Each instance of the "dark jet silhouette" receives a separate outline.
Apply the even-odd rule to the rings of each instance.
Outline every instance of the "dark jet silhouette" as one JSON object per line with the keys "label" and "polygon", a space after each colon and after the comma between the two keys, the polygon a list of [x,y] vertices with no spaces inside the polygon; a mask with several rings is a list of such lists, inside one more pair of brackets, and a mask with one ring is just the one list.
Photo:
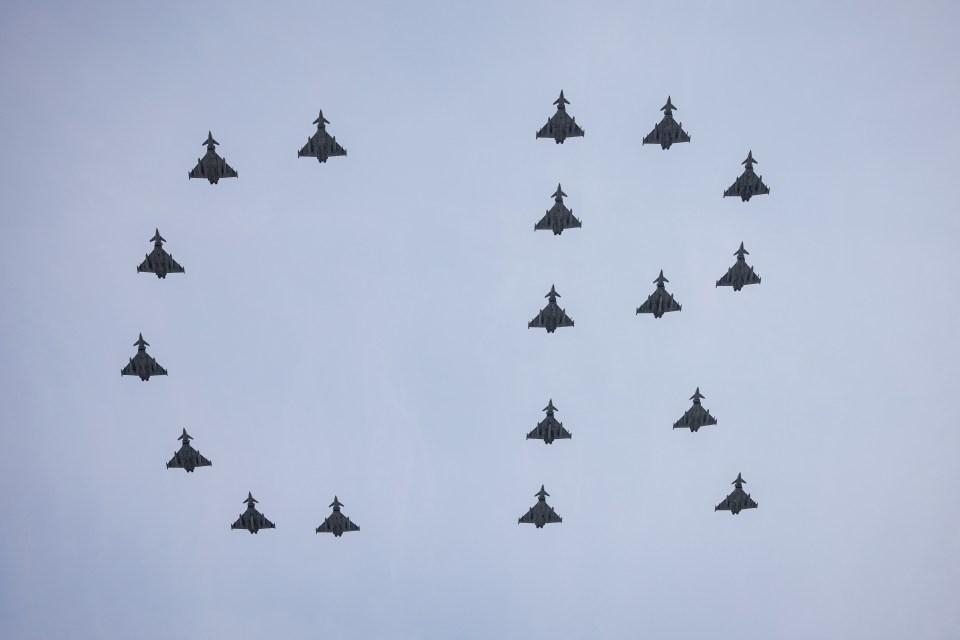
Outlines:
{"label": "dark jet silhouette", "polygon": [[121,371],[121,375],[134,375],[139,376],[142,381],[147,381],[152,376],[167,375],[167,370],[160,366],[155,359],[146,353],[145,347],[150,345],[143,339],[142,334],[139,334],[138,340],[133,344],[139,348],[137,353]]}
{"label": "dark jet silhouette", "polygon": [[734,516],[744,509],[758,508],[758,504],[742,488],[742,484],[747,483],[738,472],[738,478],[731,484],[735,484],[735,489],[719,504],[715,507],[715,511],[724,510],[730,510]]}
{"label": "dark jet silhouette", "polygon": [[536,138],[553,138],[557,144],[561,144],[569,137],[580,137],[584,136],[584,130],[577,125],[574,117],[568,115],[565,109],[565,105],[571,103],[564,98],[562,90],[559,97],[553,104],[558,105],[557,112],[547,121],[546,125],[537,132]]}
{"label": "dark jet silhouette", "polygon": [[570,327],[574,326],[574,321],[556,304],[556,298],[561,296],[559,295],[552,284],[551,290],[544,296],[549,298],[548,305],[542,310],[538,314],[535,318],[528,323],[528,328],[545,328],[548,333],[552,333],[559,327]]}
{"label": "dark jet silhouette", "polygon": [[316,529],[316,533],[327,532],[331,533],[336,537],[340,537],[344,532],[359,531],[359,527],[353,523],[350,519],[341,513],[340,507],[343,506],[335,495],[334,501],[328,506],[333,507],[333,513]]}
{"label": "dark jet silhouette", "polygon": [[747,158],[741,164],[747,165],[744,171],[737,179],[732,186],[723,193],[724,197],[731,196],[740,196],[743,202],[749,201],[752,196],[757,195],[769,194],[771,190],[762,182],[762,176],[757,175],[753,169],[753,164],[758,162],[752,157],[752,151],[750,151]]}
{"label": "dark jet silhouette", "polygon": [[183,441],[180,449],[176,452],[171,460],[166,464],[166,468],[183,468],[187,472],[193,472],[196,467],[208,466],[212,466],[212,462],[203,456],[189,444],[191,438],[183,428],[183,434],[177,438]]}
{"label": "dark jet silhouette", "polygon": [[247,505],[246,511],[240,515],[237,521],[231,525],[231,529],[247,530],[252,534],[256,534],[261,529],[275,528],[274,523],[270,522],[266,517],[257,510],[254,506],[258,501],[253,498],[251,493],[248,491],[248,498],[244,501]]}
{"label": "dark jet silhouette", "polygon": [[673,119],[672,112],[676,108],[671,102],[669,95],[666,105],[660,109],[665,112],[663,119],[655,127],[643,140],[643,144],[660,144],[663,150],[667,150],[674,143],[690,142],[691,138],[682,128],[682,123],[678,123]]}
{"label": "dark jet silhouette", "polygon": [[536,528],[542,528],[545,524],[562,522],[562,518],[545,502],[545,497],[550,495],[545,490],[543,484],[540,490],[534,495],[538,496],[538,503],[528,510],[526,514],[518,519],[518,523],[531,523],[535,524]]}
{"label": "dark jet silhouette", "polygon": [[568,439],[572,438],[572,434],[564,428],[562,423],[556,420],[553,413],[557,410],[551,399],[543,411],[546,411],[547,415],[545,419],[538,423],[536,427],[527,435],[527,439],[541,439],[547,444],[552,444],[555,439]]}
{"label": "dark jet silhouette", "polygon": [[184,273],[185,269],[173,259],[172,255],[168,253],[162,248],[162,243],[166,241],[159,233],[158,228],[151,239],[154,243],[154,248],[152,252],[146,255],[146,259],[137,267],[137,273],[152,273],[156,274],[158,278],[165,278],[168,273]]}
{"label": "dark jet silhouette", "polygon": [[560,235],[564,229],[581,227],[581,223],[577,218],[573,216],[573,212],[564,205],[563,201],[563,197],[567,195],[563,192],[559,183],[557,189],[553,196],[556,202],[551,209],[547,210],[546,214],[535,226],[535,230],[552,230],[555,235]]}
{"label": "dark jet silhouette", "polygon": [[750,254],[745,249],[742,241],[739,248],[735,254],[737,257],[737,261],[720,280],[716,281],[716,286],[732,286],[735,291],[740,291],[744,285],[759,284],[762,280],[745,261],[745,256]]}
{"label": "dark jet silhouette", "polygon": [[655,290],[641,306],[637,308],[636,314],[647,313],[652,313],[655,318],[661,318],[665,312],[681,311],[682,306],[676,302],[672,294],[669,294],[665,289],[664,283],[670,281],[664,277],[662,269],[654,283],[658,284]]}
{"label": "dark jet silhouette", "polygon": [[189,178],[206,178],[212,184],[217,184],[220,178],[233,178],[238,176],[238,173],[226,163],[225,159],[220,157],[215,150],[215,146],[220,144],[212,138],[212,133],[208,132],[208,138],[204,143],[207,147],[207,152],[202,158],[198,159],[198,164],[188,175]]}
{"label": "dark jet silhouette", "polygon": [[697,432],[701,426],[717,425],[717,420],[705,409],[701,405],[700,400],[705,397],[699,391],[698,386],[694,394],[690,399],[694,401],[692,407],[685,412],[681,419],[674,423],[673,428],[688,428],[693,432]]}
{"label": "dark jet silhouette", "polygon": [[320,163],[325,163],[329,157],[340,156],[346,156],[347,152],[336,140],[335,136],[330,136],[325,129],[325,125],[330,122],[325,119],[321,110],[318,117],[314,122],[317,126],[317,131],[312,137],[308,138],[308,142],[298,153],[298,157],[316,157]]}

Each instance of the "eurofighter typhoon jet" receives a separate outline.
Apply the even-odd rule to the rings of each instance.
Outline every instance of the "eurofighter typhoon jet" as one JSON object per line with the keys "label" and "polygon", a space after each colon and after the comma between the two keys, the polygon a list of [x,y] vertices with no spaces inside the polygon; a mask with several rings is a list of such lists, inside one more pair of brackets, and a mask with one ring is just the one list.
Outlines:
{"label": "eurofighter typhoon jet", "polygon": [[577,125],[574,117],[568,115],[565,109],[565,105],[571,103],[563,97],[564,95],[562,90],[559,97],[553,104],[558,105],[557,111],[537,133],[535,138],[553,138],[557,144],[561,144],[569,137],[580,137],[584,136],[584,130]]}
{"label": "eurofighter typhoon jet", "polygon": [[660,144],[663,150],[668,150],[673,143],[690,142],[691,138],[682,128],[682,123],[678,123],[673,119],[672,112],[676,107],[672,105],[671,99],[669,95],[666,105],[660,109],[665,112],[663,119],[655,127],[652,132],[643,139],[643,144]]}
{"label": "eurofighter typhoon jet", "polygon": [[733,185],[724,192],[724,197],[731,196],[740,196],[743,202],[749,201],[753,195],[758,195],[769,194],[770,190],[762,181],[762,177],[755,173],[752,165],[758,162],[752,156],[752,151],[750,151],[747,158],[741,164],[747,165],[744,172],[737,178]]}
{"label": "eurofighter typhoon jet", "polygon": [[749,252],[745,250],[743,242],[735,254],[737,257],[737,261],[720,280],[716,281],[716,286],[729,286],[733,287],[734,291],[740,291],[744,285],[760,284],[761,279],[745,261],[745,255],[749,255]]}
{"label": "eurofighter typhoon jet", "polygon": [[171,460],[166,464],[166,468],[183,468],[187,472],[193,472],[196,467],[208,466],[212,466],[212,462],[202,455],[189,444],[192,438],[183,428],[183,434],[177,438],[183,441],[180,449],[176,452]]}
{"label": "eurofighter typhoon jet", "polygon": [[545,215],[535,226],[535,230],[552,230],[555,235],[560,235],[564,229],[575,228],[581,228],[581,223],[563,203],[563,198],[567,195],[563,192],[559,183],[557,189],[553,195],[555,202],[552,208],[548,210]]}
{"label": "eurofighter typhoon jet", "polygon": [[544,296],[549,298],[548,305],[538,313],[536,317],[528,323],[528,328],[545,328],[548,333],[553,333],[558,327],[574,327],[574,322],[556,302],[556,298],[561,296],[559,295],[552,284],[551,290]]}
{"label": "eurofighter typhoon jet", "polygon": [[735,484],[735,489],[719,504],[715,507],[715,511],[724,510],[731,511],[734,516],[744,509],[758,508],[758,504],[742,489],[742,484],[747,483],[738,472],[738,478],[731,484]]}
{"label": "eurofighter typhoon jet", "polygon": [[545,502],[545,497],[550,495],[545,490],[543,484],[540,490],[534,495],[538,496],[538,502],[523,516],[518,519],[518,523],[531,523],[535,524],[536,528],[543,528],[544,524],[555,523],[562,523],[562,518]]}
{"label": "eurofighter typhoon jet", "polygon": [[334,501],[328,506],[333,507],[333,513],[328,517],[324,521],[316,530],[316,533],[327,532],[331,533],[336,537],[340,537],[344,532],[359,531],[359,527],[353,523],[350,519],[341,513],[340,508],[343,504],[335,497]]}
{"label": "eurofighter typhoon jet", "polygon": [[550,398],[547,406],[544,410],[547,414],[544,420],[538,423],[536,427],[525,437],[528,439],[537,439],[542,440],[547,444],[552,444],[555,439],[572,439],[572,434],[564,428],[562,423],[557,420],[554,416],[554,412],[557,411]]}
{"label": "eurofighter typhoon jet", "polygon": [[256,534],[261,529],[275,528],[274,523],[270,522],[266,517],[257,510],[253,505],[258,502],[252,497],[252,493],[248,492],[248,498],[244,501],[247,505],[246,511],[240,515],[237,521],[231,525],[231,529],[241,530],[246,529],[252,534]]}
{"label": "eurofighter typhoon jet", "polygon": [[152,376],[167,375],[167,370],[160,366],[153,357],[146,353],[145,347],[150,345],[143,339],[142,334],[139,334],[138,340],[133,344],[139,348],[137,353],[121,371],[121,375],[139,376],[142,381],[147,381]]}
{"label": "eurofighter typhoon jet", "polygon": [[198,159],[198,164],[188,175],[189,178],[206,178],[212,184],[217,184],[220,178],[233,178],[238,176],[238,173],[226,163],[225,159],[220,157],[215,150],[215,146],[220,144],[212,138],[212,133],[208,132],[208,138],[204,143],[207,147],[206,153],[202,158]]}
{"label": "eurofighter typhoon jet", "polygon": [[155,234],[151,239],[154,243],[154,249],[137,268],[137,273],[153,273],[159,278],[165,279],[167,273],[184,273],[185,269],[173,259],[172,255],[168,253],[162,248],[162,243],[166,241],[159,233],[157,228]]}
{"label": "eurofighter typhoon jet", "polygon": [[340,156],[346,156],[347,152],[336,140],[335,136],[330,136],[325,129],[325,125],[330,123],[323,115],[322,109],[320,110],[318,118],[312,123],[317,124],[317,130],[315,134],[309,138],[307,143],[298,153],[298,157],[315,157],[320,163],[325,163],[329,157]]}
{"label": "eurofighter typhoon jet", "polygon": [[654,282],[658,285],[655,290],[641,306],[637,308],[636,314],[647,313],[652,313],[655,318],[661,318],[665,312],[681,311],[682,306],[676,302],[672,294],[669,294],[665,289],[664,283],[670,281],[664,277],[662,269]]}
{"label": "eurofighter typhoon jet", "polygon": [[697,432],[701,426],[717,425],[717,420],[701,405],[700,400],[705,397],[699,391],[698,386],[695,393],[690,399],[693,400],[693,404],[678,421],[674,423],[673,428],[689,428],[691,432]]}

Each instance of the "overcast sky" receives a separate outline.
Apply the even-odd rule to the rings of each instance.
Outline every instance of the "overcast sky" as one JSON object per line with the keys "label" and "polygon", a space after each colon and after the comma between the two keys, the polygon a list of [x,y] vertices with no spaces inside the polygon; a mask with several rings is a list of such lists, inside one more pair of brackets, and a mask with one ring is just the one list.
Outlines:
{"label": "overcast sky", "polygon": [[[954,412],[960,351],[957,237],[958,4],[950,2],[257,2],[7,2],[0,7],[0,301],[0,417],[4,519],[0,535],[0,634],[5,638],[344,638],[396,640],[468,638],[954,639],[960,637],[960,433]],[[561,88],[586,135],[559,145],[535,138]],[[321,108],[348,156],[323,163],[297,157]],[[188,179],[210,130],[239,178],[212,184]],[[669,93],[692,142],[665,150],[639,143],[657,122]],[[161,279],[135,272],[157,227],[186,273]],[[551,334],[526,328],[553,283],[576,326]],[[168,376],[144,381],[119,375],[141,331]],[[737,177],[749,149],[771,193],[746,202],[720,195]],[[582,229],[534,233],[559,181]],[[742,241],[763,284],[738,291],[715,287]],[[683,311],[658,318],[635,314],[662,268]],[[525,439],[551,397],[574,438],[549,445]],[[190,474],[165,468],[185,427],[213,466]],[[694,433],[672,429],[698,385],[719,425]],[[517,524],[543,483],[564,522],[541,529]],[[360,531],[339,537],[314,534],[336,493]],[[735,515],[714,511],[739,472],[760,508]],[[249,490],[276,530],[231,532]]]}

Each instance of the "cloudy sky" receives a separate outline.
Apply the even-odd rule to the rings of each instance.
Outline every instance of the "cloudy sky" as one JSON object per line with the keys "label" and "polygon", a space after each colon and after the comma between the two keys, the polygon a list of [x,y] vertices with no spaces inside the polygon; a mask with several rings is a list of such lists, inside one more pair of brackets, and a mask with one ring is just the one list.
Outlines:
{"label": "cloudy sky", "polygon": [[[0,127],[0,417],[4,524],[0,532],[0,635],[10,639],[184,637],[414,639],[482,638],[949,639],[960,637],[960,517],[957,419],[952,415],[960,356],[956,194],[958,5],[947,2],[440,2],[8,2],[0,7],[0,80],[5,100]],[[215,185],[187,178],[209,129],[240,178]],[[296,156],[321,108],[348,155],[322,164]],[[586,136],[561,145],[535,138],[561,88]],[[693,142],[669,149],[642,145],[669,93]],[[583,227],[558,236],[533,230],[559,181]],[[746,202],[722,197],[750,149],[772,194]],[[186,273],[162,279],[136,272],[157,227]],[[145,382],[119,375],[141,331],[169,375]],[[526,329],[553,283],[576,326],[552,334]],[[741,241],[763,282],[740,292],[715,287]],[[683,310],[660,319],[635,314],[662,268]],[[573,439],[548,445],[524,439],[551,397]],[[185,427],[214,466],[190,474],[165,468]],[[671,430],[698,385],[719,424],[694,433]],[[339,538],[314,533],[336,493],[362,531]],[[542,483],[564,523],[539,529],[517,523]],[[277,528],[254,535],[230,529],[249,490]],[[760,508],[735,516],[714,511],[740,471]]]}

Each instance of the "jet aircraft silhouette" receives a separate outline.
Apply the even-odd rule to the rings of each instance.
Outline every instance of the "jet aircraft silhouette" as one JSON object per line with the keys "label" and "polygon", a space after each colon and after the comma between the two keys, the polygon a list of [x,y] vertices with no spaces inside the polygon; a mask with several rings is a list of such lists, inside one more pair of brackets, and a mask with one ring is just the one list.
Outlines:
{"label": "jet aircraft silhouette", "polygon": [[307,143],[298,153],[298,157],[315,157],[320,163],[325,163],[329,157],[340,156],[346,156],[347,152],[336,140],[335,136],[331,136],[326,132],[325,125],[330,123],[323,115],[322,109],[320,110],[318,118],[312,123],[317,124],[317,130],[315,134],[309,138]]}
{"label": "jet aircraft silhouette", "polygon": [[695,393],[690,399],[693,400],[693,404],[678,421],[674,423],[673,428],[688,428],[693,432],[697,432],[701,426],[717,425],[717,420],[705,409],[701,405],[700,400],[705,397],[699,391],[698,386]]}
{"label": "jet aircraft silhouette", "polygon": [[198,160],[197,166],[189,172],[188,178],[206,178],[212,184],[217,184],[220,178],[231,178],[238,177],[238,173],[226,163],[225,159],[220,157],[215,150],[215,146],[220,144],[212,138],[212,133],[208,132],[208,139],[203,143],[207,148],[206,154]]}
{"label": "jet aircraft silhouette", "polygon": [[167,370],[160,366],[155,359],[146,353],[145,347],[150,345],[143,339],[142,334],[139,334],[138,340],[133,344],[139,348],[137,353],[121,371],[121,375],[138,375],[142,381],[147,381],[152,376],[167,375]]}
{"label": "jet aircraft silhouette", "polygon": [[563,192],[559,183],[557,189],[553,195],[555,202],[552,208],[548,210],[545,215],[535,226],[535,230],[552,230],[555,235],[560,235],[564,229],[581,227],[581,223],[577,218],[573,216],[573,212],[564,205],[563,201],[563,197],[567,195]]}
{"label": "jet aircraft silhouette", "polygon": [[146,259],[137,267],[137,272],[154,273],[159,278],[165,278],[168,273],[184,273],[185,269],[173,259],[172,255],[168,253],[162,248],[162,243],[166,241],[159,233],[157,228],[155,234],[151,239],[154,243],[154,248],[152,252],[146,255]]}
{"label": "jet aircraft silhouette", "polygon": [[248,505],[246,511],[240,515],[237,521],[231,525],[231,529],[247,530],[252,534],[256,534],[261,529],[275,528],[275,524],[270,521],[254,507],[254,504],[259,502],[252,497],[252,493],[248,492],[248,498],[243,501]]}
{"label": "jet aircraft silhouette", "polygon": [[557,111],[537,133],[535,138],[553,138],[557,144],[561,144],[569,137],[580,137],[584,136],[584,130],[577,125],[574,117],[568,115],[565,109],[565,105],[571,103],[563,97],[564,95],[562,90],[559,97],[553,104],[558,105]]}
{"label": "jet aircraft silhouette", "polygon": [[682,306],[676,302],[672,294],[669,294],[665,289],[664,283],[670,281],[664,277],[662,269],[658,276],[653,282],[657,284],[657,288],[655,290],[641,306],[637,308],[636,314],[647,313],[652,313],[655,318],[661,318],[665,312],[681,311]]}
{"label": "jet aircraft silhouette", "polygon": [[740,291],[744,285],[760,284],[761,279],[745,261],[745,256],[750,254],[745,249],[742,241],[739,248],[735,254],[737,257],[737,261],[720,280],[716,281],[716,286],[732,286],[735,291]]}
{"label": "jet aircraft silhouette", "polygon": [[568,439],[572,438],[572,434],[564,428],[562,423],[558,421],[554,416],[554,412],[557,411],[551,399],[543,411],[546,411],[547,415],[526,437],[528,439],[542,439],[547,444],[552,444],[555,439]]}
{"label": "jet aircraft silhouette", "polygon": [[189,444],[192,438],[183,428],[183,434],[177,438],[183,441],[180,449],[176,452],[171,460],[166,464],[166,468],[183,468],[187,472],[193,472],[196,467],[207,466],[212,466],[211,461],[207,459],[196,450]]}
{"label": "jet aircraft silhouette", "polygon": [[574,322],[556,302],[556,298],[561,296],[559,295],[552,284],[551,290],[544,296],[549,298],[548,305],[541,310],[535,318],[528,323],[528,328],[545,328],[548,333],[552,333],[559,327],[570,327],[574,326]]}
{"label": "jet aircraft silhouette", "polygon": [[333,513],[328,517],[324,521],[316,530],[316,533],[327,532],[331,533],[336,537],[340,537],[344,532],[359,531],[359,527],[353,523],[350,519],[341,513],[340,507],[343,506],[335,495],[334,501],[328,506],[333,507]]}
{"label": "jet aircraft silhouette", "polygon": [[667,103],[660,110],[665,112],[663,119],[655,127],[643,140],[642,144],[660,144],[663,150],[667,150],[674,143],[690,142],[691,138],[682,128],[682,123],[677,123],[672,116],[672,111],[676,109],[672,104],[671,99],[668,95]]}
{"label": "jet aircraft silhouette", "polygon": [[752,157],[752,150],[748,153],[748,157],[741,164],[747,165],[744,171],[724,193],[724,197],[731,196],[740,196],[743,202],[749,201],[753,195],[758,195],[769,194],[771,190],[762,182],[762,177],[754,172],[753,165],[758,162]]}
{"label": "jet aircraft silhouette", "polygon": [[758,504],[742,488],[742,484],[747,483],[738,472],[738,478],[731,484],[735,484],[735,489],[719,504],[715,507],[715,511],[724,510],[730,510],[734,516],[744,509],[758,508]]}
{"label": "jet aircraft silhouette", "polygon": [[540,490],[534,495],[538,496],[538,502],[523,516],[518,519],[518,523],[531,523],[535,524],[536,528],[542,528],[545,524],[562,522],[562,518],[545,502],[545,497],[550,495],[545,490],[543,484]]}

